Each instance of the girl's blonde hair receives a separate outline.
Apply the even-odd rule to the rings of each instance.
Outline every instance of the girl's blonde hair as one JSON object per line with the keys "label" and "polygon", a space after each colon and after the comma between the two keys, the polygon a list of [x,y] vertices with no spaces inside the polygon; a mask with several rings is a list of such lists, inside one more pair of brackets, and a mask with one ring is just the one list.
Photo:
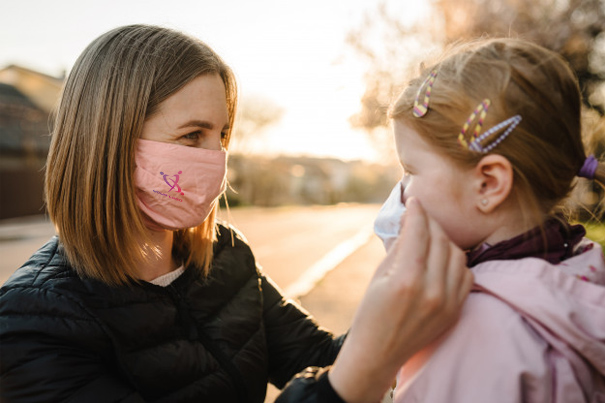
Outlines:
{"label": "girl's blonde hair", "polygon": [[[411,82],[391,108],[389,117],[405,122],[445,155],[465,168],[475,166],[485,154],[469,150],[459,143],[458,137],[464,124],[478,105],[487,98],[491,103],[483,123],[482,132],[516,115],[521,115],[522,121],[502,142],[488,152],[506,157],[513,167],[513,192],[527,219],[542,219],[544,215],[552,213],[571,192],[574,179],[587,158],[582,141],[580,120],[581,102],[579,87],[573,72],[559,55],[535,44],[522,40],[505,38],[482,40],[455,46],[448,50],[437,63],[424,69],[419,76]],[[436,75],[429,98],[428,111],[424,116],[416,117],[413,113],[414,104],[419,93],[421,102],[426,92],[427,80],[432,71]],[[605,179],[602,163],[595,179],[604,184]],[[503,132],[504,128],[483,142],[485,147]],[[466,132],[472,133],[478,123],[476,118]]]}
{"label": "girl's blonde hair", "polygon": [[[55,118],[45,178],[45,196],[49,215],[55,226],[69,262],[81,276],[97,279],[109,284],[123,284],[138,277],[137,264],[150,255],[158,252],[149,241],[142,215],[137,205],[133,175],[135,142],[140,137],[145,120],[156,112],[163,101],[200,75],[218,74],[225,84],[230,124],[232,129],[237,101],[236,83],[232,71],[210,47],[198,40],[169,29],[144,25],[129,25],[111,30],[93,41],[78,58],[65,83]],[[205,274],[209,271],[215,237],[215,208],[205,222],[198,227],[175,231],[172,253],[187,266],[191,265]],[[228,147],[230,131],[223,141],[223,146]]]}

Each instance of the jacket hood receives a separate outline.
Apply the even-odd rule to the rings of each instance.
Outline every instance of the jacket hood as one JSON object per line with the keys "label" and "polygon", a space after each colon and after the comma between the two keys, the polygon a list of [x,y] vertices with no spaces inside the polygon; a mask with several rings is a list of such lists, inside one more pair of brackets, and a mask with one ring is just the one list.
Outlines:
{"label": "jacket hood", "polygon": [[514,261],[507,260],[483,262],[472,268],[475,278],[475,289],[491,294],[506,303],[522,315],[532,328],[556,350],[572,363],[578,363],[573,367],[583,367],[579,357],[589,362],[600,374],[605,375],[605,262],[600,245],[586,239],[578,245],[574,256],[558,264],[552,264],[540,258],[527,258]]}

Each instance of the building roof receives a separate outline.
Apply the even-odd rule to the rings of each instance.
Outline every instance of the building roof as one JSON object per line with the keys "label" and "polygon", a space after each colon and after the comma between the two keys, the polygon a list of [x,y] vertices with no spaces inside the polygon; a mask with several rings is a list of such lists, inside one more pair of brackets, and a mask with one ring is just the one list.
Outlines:
{"label": "building roof", "polygon": [[0,83],[0,147],[1,153],[25,154],[29,153],[46,154],[50,143],[48,119],[49,115],[37,106],[24,94],[12,85]]}

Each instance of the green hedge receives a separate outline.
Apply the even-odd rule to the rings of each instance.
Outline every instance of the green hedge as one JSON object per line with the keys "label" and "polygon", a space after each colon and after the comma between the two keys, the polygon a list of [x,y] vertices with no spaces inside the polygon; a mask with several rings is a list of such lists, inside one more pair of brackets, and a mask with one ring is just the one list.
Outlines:
{"label": "green hedge", "polygon": [[601,244],[601,245],[605,251],[605,224],[601,223],[589,222],[587,223],[582,223],[586,229],[588,238]]}

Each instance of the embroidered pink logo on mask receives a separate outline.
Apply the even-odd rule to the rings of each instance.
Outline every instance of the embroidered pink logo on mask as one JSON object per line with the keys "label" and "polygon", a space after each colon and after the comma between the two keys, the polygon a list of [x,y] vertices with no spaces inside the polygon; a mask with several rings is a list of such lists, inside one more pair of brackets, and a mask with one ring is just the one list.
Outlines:
{"label": "embroidered pink logo on mask", "polygon": [[[163,177],[164,180],[169,187],[170,185],[170,189],[168,192],[172,191],[175,187],[176,185],[177,191],[177,192],[184,196],[184,193],[181,188],[178,184],[179,179],[179,175],[182,174],[182,170],[177,172],[179,173],[172,176],[176,179],[167,179],[168,175],[161,172],[160,173]],[[168,180],[172,181],[172,184],[168,182],[170,181]]]}

